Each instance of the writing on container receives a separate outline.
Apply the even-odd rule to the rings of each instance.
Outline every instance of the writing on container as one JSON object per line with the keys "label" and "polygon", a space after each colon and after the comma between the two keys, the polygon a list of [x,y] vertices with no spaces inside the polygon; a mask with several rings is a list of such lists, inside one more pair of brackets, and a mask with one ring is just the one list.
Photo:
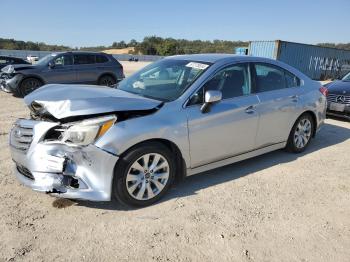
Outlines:
{"label": "writing on container", "polygon": [[337,58],[320,57],[316,56],[312,56],[310,57],[309,66],[309,70],[313,70],[318,71],[316,70],[329,71],[341,71],[344,66],[349,66],[350,64],[350,60],[341,60]]}

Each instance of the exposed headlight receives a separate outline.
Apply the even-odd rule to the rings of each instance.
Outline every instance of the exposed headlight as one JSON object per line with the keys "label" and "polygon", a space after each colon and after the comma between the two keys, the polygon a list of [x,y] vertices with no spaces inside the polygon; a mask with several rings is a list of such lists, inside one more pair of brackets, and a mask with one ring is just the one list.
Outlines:
{"label": "exposed headlight", "polygon": [[117,120],[117,116],[106,116],[102,117],[84,120],[80,122],[72,123],[61,126],[61,128],[55,130],[61,132],[59,140],[65,143],[72,144],[80,146],[85,146],[95,142],[99,138],[109,130]]}
{"label": "exposed headlight", "polygon": [[10,74],[15,73],[15,70],[13,65],[9,65],[5,67],[1,70],[1,71],[5,73]]}

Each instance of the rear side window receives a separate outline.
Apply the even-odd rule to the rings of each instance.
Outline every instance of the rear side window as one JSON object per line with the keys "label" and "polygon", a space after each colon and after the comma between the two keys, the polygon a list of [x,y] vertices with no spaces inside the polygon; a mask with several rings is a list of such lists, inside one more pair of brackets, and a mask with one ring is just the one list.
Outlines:
{"label": "rear side window", "polygon": [[301,81],[298,77],[286,70],[277,66],[269,64],[257,63],[255,65],[256,83],[256,87],[258,92],[263,92],[277,90],[287,88],[296,87],[300,86]]}
{"label": "rear side window", "polygon": [[263,92],[276,90],[281,89],[283,89],[287,87],[284,74],[284,70],[275,66],[266,64],[255,64],[256,80],[256,85],[258,92]]}
{"label": "rear side window", "polygon": [[96,55],[96,63],[105,63],[109,61],[107,57],[103,55]]}
{"label": "rear side window", "polygon": [[292,87],[296,87],[300,86],[300,79],[293,74],[287,71],[285,71],[286,84],[288,88]]}
{"label": "rear side window", "polygon": [[94,64],[96,62],[95,57],[95,55],[89,54],[78,54],[74,55],[74,63],[75,65],[88,64]]}

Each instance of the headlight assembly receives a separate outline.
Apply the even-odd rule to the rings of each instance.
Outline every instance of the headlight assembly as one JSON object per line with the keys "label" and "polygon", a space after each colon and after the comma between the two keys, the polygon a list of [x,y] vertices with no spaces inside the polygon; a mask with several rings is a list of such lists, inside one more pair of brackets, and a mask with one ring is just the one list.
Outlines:
{"label": "headlight assembly", "polygon": [[117,120],[116,116],[106,116],[102,117],[84,120],[80,122],[66,124],[61,126],[59,129],[54,130],[60,132],[59,140],[62,142],[79,146],[85,146],[95,142],[99,138],[109,130]]}

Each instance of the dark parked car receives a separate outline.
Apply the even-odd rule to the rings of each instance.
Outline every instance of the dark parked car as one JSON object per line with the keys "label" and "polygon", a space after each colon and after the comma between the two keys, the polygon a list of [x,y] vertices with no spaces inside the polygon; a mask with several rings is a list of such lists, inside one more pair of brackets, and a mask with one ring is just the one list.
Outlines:
{"label": "dark parked car", "polygon": [[4,56],[0,56],[0,69],[1,69],[8,65],[21,64],[30,64],[29,62],[23,59],[14,57]]}
{"label": "dark parked car", "polygon": [[328,88],[328,94],[327,99],[328,103],[327,110],[327,115],[332,116],[341,117],[350,120],[350,73],[348,73],[345,77],[340,80],[337,80],[330,83],[325,86]]}
{"label": "dark parked car", "polygon": [[0,85],[5,89],[19,96],[24,96],[28,94],[43,85],[52,83],[67,84],[95,84],[107,86],[113,86],[118,82],[124,78],[123,67],[113,56],[104,53],[86,52],[65,52],[63,53],[56,53],[45,56],[34,65],[11,65],[7,66],[2,69],[2,78]]}

